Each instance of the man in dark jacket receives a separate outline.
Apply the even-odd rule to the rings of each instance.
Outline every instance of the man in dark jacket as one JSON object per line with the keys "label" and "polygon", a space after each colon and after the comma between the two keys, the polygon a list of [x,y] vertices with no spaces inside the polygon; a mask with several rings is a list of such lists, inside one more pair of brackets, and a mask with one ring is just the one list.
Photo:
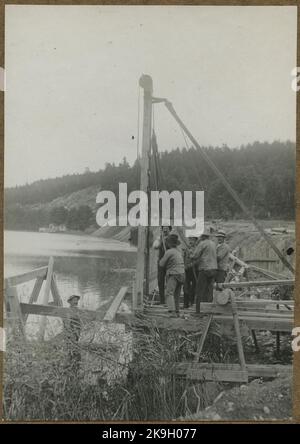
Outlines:
{"label": "man in dark jacket", "polygon": [[211,302],[213,301],[213,286],[217,272],[217,262],[216,245],[210,238],[210,233],[208,229],[205,229],[202,235],[199,243],[198,243],[192,256],[192,258],[197,266],[198,270],[198,277],[196,287],[196,313],[200,313],[200,301]]}
{"label": "man in dark jacket", "polygon": [[196,289],[197,271],[195,266],[193,265],[191,257],[194,252],[197,240],[197,237],[189,237],[187,247],[184,251],[185,276],[184,293],[184,308],[188,308],[190,306],[194,304],[195,294]]}
{"label": "man in dark jacket", "polygon": [[171,232],[168,237],[167,242],[168,248],[159,263],[160,267],[161,267],[165,270],[167,282],[166,283],[166,301],[168,305],[168,310],[171,316],[179,317],[179,301],[181,289],[185,279],[185,275],[184,262],[183,258],[182,253],[178,247],[180,243],[177,233]]}
{"label": "man in dark jacket", "polygon": [[216,248],[217,254],[217,260],[218,268],[217,272],[216,281],[217,283],[221,283],[225,282],[228,270],[229,257],[230,253],[230,249],[228,245],[225,240],[226,239],[226,235],[224,231],[220,230],[219,230],[216,236],[218,240],[218,244]]}
{"label": "man in dark jacket", "polygon": [[163,226],[162,225],[161,230],[160,238],[154,242],[153,247],[158,250],[158,255],[157,274],[158,286],[159,290],[160,304],[164,304],[165,302],[165,285],[166,273],[164,268],[159,265],[159,263],[161,259],[164,255],[167,248],[166,246],[167,240],[168,237],[173,227],[169,226]]}

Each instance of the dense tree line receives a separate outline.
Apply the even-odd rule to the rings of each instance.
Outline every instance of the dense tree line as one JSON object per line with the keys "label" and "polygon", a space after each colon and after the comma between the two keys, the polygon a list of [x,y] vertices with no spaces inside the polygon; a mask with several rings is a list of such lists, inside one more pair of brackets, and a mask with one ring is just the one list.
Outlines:
{"label": "dense tree line", "polygon": [[[257,142],[235,149],[231,149],[225,145],[221,147],[203,147],[207,154],[221,171],[244,202],[256,217],[261,218],[272,217],[293,218],[295,214],[295,144],[291,142],[276,142],[270,143]],[[102,189],[118,192],[119,182],[127,182],[128,192],[139,188],[140,165],[137,161],[130,167],[125,157],[119,165],[107,163],[104,169],[98,171],[64,176],[60,178],[41,180],[28,185],[6,189],[5,194],[6,207],[5,216],[6,227],[16,229],[35,229],[48,223],[55,223],[54,220],[62,220],[69,228],[86,227],[90,223],[96,223],[91,209],[81,209],[79,214],[77,209],[61,209],[56,212],[34,209],[29,206],[47,203],[58,197],[64,196],[95,184]],[[173,190],[205,190],[205,207],[206,217],[223,218],[231,218],[244,217],[239,207],[203,159],[200,150],[193,148],[177,149],[160,153],[161,176],[159,182],[160,189]],[[81,216],[86,213],[90,216]]]}
{"label": "dense tree line", "polygon": [[19,204],[15,204],[7,207],[5,211],[5,228],[13,230],[30,230],[37,231],[42,227],[49,227],[49,225],[59,226],[64,225],[69,230],[80,230],[82,231],[95,224],[95,219],[94,214],[90,207],[86,205],[82,205],[77,208],[75,207],[69,210],[63,206],[55,207],[50,210],[31,208],[28,206],[23,206]]}

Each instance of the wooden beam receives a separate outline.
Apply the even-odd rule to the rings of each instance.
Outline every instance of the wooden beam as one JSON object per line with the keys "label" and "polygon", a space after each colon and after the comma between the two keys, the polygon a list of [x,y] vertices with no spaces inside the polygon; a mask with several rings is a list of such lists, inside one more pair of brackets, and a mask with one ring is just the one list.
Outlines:
{"label": "wooden beam", "polygon": [[[67,307],[56,306],[50,305],[32,304],[24,303],[20,303],[20,307],[23,315],[29,315],[29,314],[46,316],[53,317],[67,318],[69,314],[73,312],[71,308]],[[103,320],[105,315],[105,310],[99,310],[95,311],[89,310],[78,309],[78,313],[82,319],[87,321],[98,320]]]}
{"label": "wooden beam", "polygon": [[[43,305],[47,305],[49,301],[49,298],[51,286],[52,277],[54,260],[53,257],[50,257],[48,265],[48,269],[47,274],[45,288],[42,300]],[[46,324],[47,320],[44,316],[41,320],[38,333],[38,339],[42,341],[44,338],[46,328]]]}
{"label": "wooden beam", "polygon": [[222,173],[217,167],[203,148],[199,144],[177,114],[171,102],[165,100],[165,105],[171,114],[191,141],[200,152],[202,156],[212,170],[221,181],[226,189],[230,194],[233,198],[239,205],[244,212],[261,234],[286,267],[295,275],[295,271],[293,267],[289,262],[285,256],[280,250],[272,239],[265,231],[263,228],[257,221],[250,211],[243,202],[239,196]]}
{"label": "wooden beam", "polygon": [[279,262],[278,259],[266,258],[265,258],[246,258],[243,260],[247,263],[258,262],[277,263]]}
{"label": "wooden beam", "polygon": [[[34,285],[34,287],[30,296],[29,301],[28,303],[31,304],[36,302],[38,298],[44,279],[43,277],[38,277]],[[26,323],[28,316],[28,314],[25,314],[24,317],[24,322]]]}
{"label": "wooden beam", "polygon": [[16,286],[21,284],[32,280],[36,278],[41,277],[44,279],[46,278],[48,267],[42,267],[32,271],[19,275],[11,277],[4,279],[4,289],[8,288],[9,287]]}
{"label": "wooden beam", "polygon": [[199,362],[200,357],[205,341],[206,338],[213,318],[213,315],[210,314],[207,319],[200,339],[197,351],[194,358],[194,362]]}
{"label": "wooden beam", "polygon": [[[246,373],[247,374],[245,357],[244,354],[242,339],[240,328],[239,320],[239,316],[236,303],[235,298],[233,294],[230,295],[233,320],[235,332],[235,336],[237,341],[237,346],[238,352],[241,368],[243,375]],[[248,381],[248,375],[247,377],[247,383]]]}
{"label": "wooden beam", "polygon": [[[246,325],[251,330],[265,330],[274,331],[291,332],[294,324],[294,320],[292,316],[283,318],[277,317],[268,318],[256,316],[251,316],[241,315],[239,318],[242,324]],[[173,319],[165,314],[154,313],[153,316],[150,312],[146,314],[148,318],[156,324],[158,328],[176,329],[186,331],[199,331],[199,318],[180,319],[180,318]],[[232,315],[222,315],[216,314],[214,317],[214,321],[224,325],[225,326],[234,324],[233,323]],[[207,316],[206,312],[203,316]]]}
{"label": "wooden beam", "polygon": [[[285,309],[275,309],[276,305],[269,307],[262,305],[239,305],[237,304],[239,315],[243,317],[252,316],[262,317],[267,318],[292,318],[293,316],[292,305],[291,310]],[[201,306],[201,314],[204,315],[214,314],[215,315],[227,315],[231,314],[230,306],[226,305],[220,306],[222,305],[217,306],[213,304],[209,303],[203,303]],[[144,311],[148,316],[157,315],[168,315],[167,309],[166,307],[152,306],[145,309]],[[183,312],[187,315],[193,316],[194,311],[186,309]]]}
{"label": "wooden beam", "polygon": [[103,320],[106,321],[110,321],[110,322],[114,320],[117,312],[122,302],[128,291],[128,287],[122,287],[119,291],[115,298],[113,299],[112,303],[106,313]]}
{"label": "wooden beam", "polygon": [[252,265],[247,266],[251,269],[265,275],[266,276],[276,280],[280,279],[284,279],[286,278],[284,275],[273,272],[269,270],[263,269],[265,268],[258,267],[254,265],[250,264]]}
{"label": "wooden beam", "polygon": [[272,286],[285,285],[292,286],[295,284],[295,280],[285,279],[287,280],[278,280],[258,281],[238,282],[220,283],[217,285],[221,288],[236,288],[253,287]]}
{"label": "wooden beam", "polygon": [[57,306],[63,306],[63,302],[59,292],[54,274],[52,274],[52,277],[50,286],[54,302],[55,302]]}
{"label": "wooden beam", "polygon": [[220,370],[216,369],[212,370],[208,369],[199,369],[195,370],[191,369],[187,369],[186,378],[189,379],[201,381],[232,382],[238,382],[243,383],[241,382],[248,383],[248,375],[247,371],[240,370]]}
{"label": "wooden beam", "polygon": [[19,337],[21,334],[21,338],[25,341],[26,339],[25,326],[23,317],[18,296],[17,287],[8,287],[5,291],[5,295],[6,305],[8,309],[7,312],[7,317],[10,322],[10,327],[13,335]]}
{"label": "wooden beam", "polygon": [[[148,194],[149,179],[148,175],[149,169],[149,157],[151,145],[152,110],[152,99],[153,85],[151,77],[147,75],[143,75],[140,79],[139,84],[144,90],[144,108],[143,131],[141,167],[141,174],[140,191],[144,192]],[[136,271],[136,280],[133,298],[133,306],[134,310],[138,309],[142,309],[143,305],[144,289],[144,283],[146,272],[146,255],[148,254],[147,247],[147,239],[148,227],[139,225],[138,230],[137,268]]]}
{"label": "wooden beam", "polygon": [[[237,376],[236,372],[239,372],[240,368],[239,364],[230,364],[208,363],[199,363],[184,362],[180,363],[176,363],[170,371],[179,376],[185,376],[195,380],[199,380],[203,379],[203,375],[207,378],[214,378],[215,374],[224,381],[225,377],[227,381]],[[247,364],[246,368],[249,378],[257,378],[261,377],[268,378],[274,378],[280,375],[292,375],[292,365],[271,365]],[[234,371],[233,375],[229,374]]]}
{"label": "wooden beam", "polygon": [[236,263],[241,267],[243,267],[247,269],[249,268],[249,265],[248,265],[240,259],[232,254],[233,253],[229,253],[229,258],[234,264]]}

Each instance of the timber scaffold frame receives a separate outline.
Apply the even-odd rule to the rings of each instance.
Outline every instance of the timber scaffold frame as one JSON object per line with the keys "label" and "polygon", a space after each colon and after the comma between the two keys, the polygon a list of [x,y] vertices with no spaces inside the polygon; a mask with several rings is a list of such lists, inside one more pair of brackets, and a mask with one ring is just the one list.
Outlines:
{"label": "timber scaffold frame", "polygon": [[[292,300],[245,300],[236,295],[236,291],[253,287],[294,286],[294,279],[277,279],[274,273],[270,274],[267,270],[260,270],[269,280],[245,282],[228,282],[220,285],[213,303],[201,303],[201,318],[205,320],[204,327],[200,330],[199,318],[193,317],[190,309],[184,311],[184,318],[168,318],[166,307],[144,304],[149,297],[149,227],[138,226],[137,267],[135,284],[132,294],[127,287],[122,287],[109,306],[95,311],[80,309],[80,316],[88,321],[117,322],[132,326],[142,326],[146,319],[154,322],[157,328],[199,332],[200,338],[194,361],[178,362],[172,365],[174,374],[197,381],[210,380],[233,382],[247,382],[249,377],[275,377],[280,373],[291,373],[292,369],[291,365],[248,365],[245,360],[242,339],[251,332],[256,346],[255,331],[268,330],[276,333],[278,340],[280,332],[291,333],[293,326],[294,304]],[[17,276],[5,279],[4,284],[6,309],[8,325],[13,332],[18,331],[26,341],[25,324],[29,314],[43,315],[39,330],[39,339],[44,341],[46,321],[46,316],[66,318],[72,309],[64,307],[53,272],[53,258],[50,258],[48,266]],[[264,230],[253,217],[222,174],[212,162],[180,119],[169,101],[153,97],[153,84],[150,76],[144,74],[140,80],[140,85],[144,90],[143,143],[141,161],[141,180],[140,189],[149,193],[149,167],[152,127],[152,104],[164,103],[193,145],[199,149],[208,165],[222,181],[224,186],[241,207],[290,272],[294,274],[294,269]],[[224,327],[234,328],[233,334],[237,342],[239,364],[200,363],[199,361],[212,320]],[[35,283],[28,303],[20,303],[17,292],[17,285],[34,279]],[[133,305],[131,313],[118,313],[120,306],[128,295]],[[41,303],[37,303],[44,280],[45,286]],[[49,304],[50,291],[54,300]]]}

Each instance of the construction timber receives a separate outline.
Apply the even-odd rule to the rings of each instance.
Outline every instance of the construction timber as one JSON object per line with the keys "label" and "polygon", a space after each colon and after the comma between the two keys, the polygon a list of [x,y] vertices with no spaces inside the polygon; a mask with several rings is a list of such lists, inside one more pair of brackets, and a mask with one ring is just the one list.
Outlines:
{"label": "construction timber", "polygon": [[[138,230],[137,265],[135,284],[132,291],[123,286],[108,306],[95,311],[78,309],[81,317],[87,321],[100,321],[106,323],[116,322],[126,324],[128,328],[137,326],[146,328],[150,324],[159,329],[179,330],[198,333],[199,341],[194,361],[173,363],[172,372],[177,376],[199,381],[210,380],[233,382],[247,382],[250,377],[275,377],[280,374],[291,373],[291,366],[263,365],[250,365],[246,363],[243,346],[243,338],[252,335],[254,339],[256,331],[266,330],[277,333],[277,348],[281,333],[291,333],[294,321],[294,304],[292,300],[282,300],[262,299],[251,300],[242,296],[246,290],[253,287],[294,286],[294,279],[277,279],[276,274],[261,270],[269,280],[238,282],[228,282],[218,286],[215,290],[213,303],[201,303],[201,314],[196,317],[192,309],[182,310],[180,318],[170,318],[166,307],[155,305],[149,295],[149,228],[140,226]],[[5,280],[5,297],[7,321],[12,332],[17,332],[26,341],[25,325],[29,314],[66,318],[73,309],[64,307],[53,272],[53,261],[51,257],[48,266],[17,276]],[[153,97],[153,84],[150,76],[145,75],[140,78],[140,85],[144,92],[143,141],[141,163],[141,190],[149,192],[149,159],[151,155],[152,121],[152,106],[163,102],[193,145],[201,150],[201,147],[178,116],[170,102],[163,98]],[[221,327],[221,335],[235,337],[239,364],[200,363],[204,344],[213,321]],[[222,174],[204,152],[204,159],[212,170],[222,181],[225,187],[240,206],[292,275],[294,268],[278,249],[270,237],[253,218],[236,193],[227,182]],[[34,279],[35,283],[28,303],[20,303],[17,290],[18,285]],[[120,313],[119,308],[125,299],[131,311],[128,313]],[[42,341],[45,335],[45,321],[40,324],[38,339]],[[45,280],[45,287],[40,304],[38,298]],[[50,293],[54,297],[50,305]]]}

